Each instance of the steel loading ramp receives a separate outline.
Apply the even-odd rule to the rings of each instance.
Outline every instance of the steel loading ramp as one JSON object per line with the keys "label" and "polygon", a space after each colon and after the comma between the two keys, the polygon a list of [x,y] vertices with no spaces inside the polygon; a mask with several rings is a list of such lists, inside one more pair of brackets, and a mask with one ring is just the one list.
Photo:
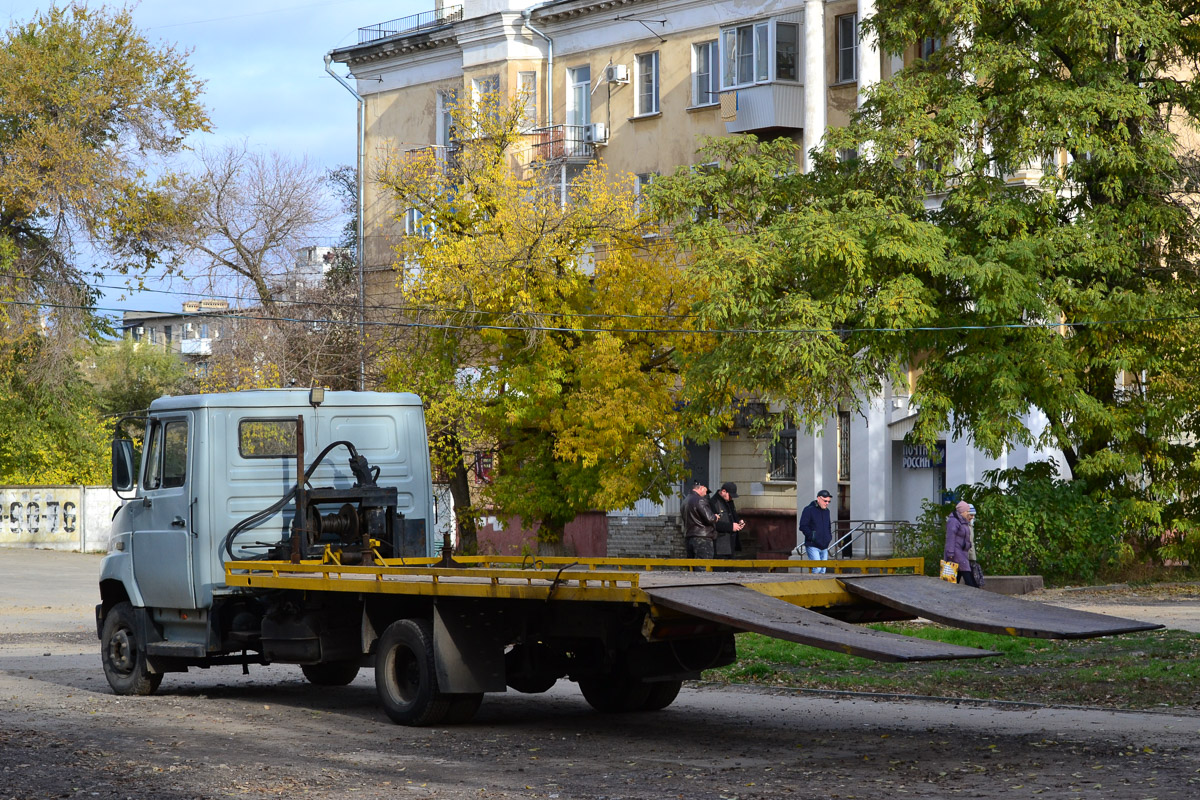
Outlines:
{"label": "steel loading ramp", "polygon": [[842,622],[738,584],[727,583],[687,586],[642,587],[655,604],[678,612],[728,625],[739,630],[750,631],[819,648],[887,662],[904,662],[988,657],[999,653],[877,631]]}
{"label": "steel loading ramp", "polygon": [[862,575],[858,576],[837,576],[840,583],[855,596],[952,627],[982,632],[1033,638],[1065,639],[1088,638],[1159,629],[1165,626],[1130,619],[1065,608],[985,591],[921,575]]}

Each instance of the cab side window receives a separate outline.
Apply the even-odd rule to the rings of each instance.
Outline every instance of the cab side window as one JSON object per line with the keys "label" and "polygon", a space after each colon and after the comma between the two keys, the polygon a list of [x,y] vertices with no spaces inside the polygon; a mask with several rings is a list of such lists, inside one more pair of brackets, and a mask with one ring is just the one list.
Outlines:
{"label": "cab side window", "polygon": [[187,422],[183,420],[154,422],[147,451],[143,488],[147,489],[174,488],[183,486],[186,478],[187,462]]}

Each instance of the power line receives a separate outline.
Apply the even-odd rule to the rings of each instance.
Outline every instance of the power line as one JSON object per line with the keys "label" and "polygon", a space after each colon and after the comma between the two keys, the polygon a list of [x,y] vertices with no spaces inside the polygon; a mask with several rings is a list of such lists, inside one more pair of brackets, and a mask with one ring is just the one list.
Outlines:
{"label": "power line", "polygon": [[[618,318],[641,319],[678,319],[691,318],[695,316],[690,314],[638,314],[543,311],[528,310],[519,313],[537,316],[553,316],[569,318],[588,318],[603,319]],[[371,304],[363,308],[372,311],[392,311],[422,313],[490,314],[495,312],[473,309],[455,309],[449,312],[445,309],[427,306],[379,304]],[[162,294],[170,296],[191,297],[240,301],[246,299],[236,295],[229,295],[210,292],[196,292],[162,289],[145,288],[136,290],[140,292]],[[305,300],[272,299],[276,305],[326,307],[337,304],[323,301]],[[181,316],[188,312],[131,311],[128,313],[152,313],[167,316]],[[88,283],[89,288],[123,289],[128,287]],[[9,276],[14,279],[34,282],[34,278],[27,276]],[[202,316],[213,316],[207,312]],[[354,304],[355,310],[359,308],[358,304]]]}
{"label": "power line", "polygon": [[[540,326],[432,323],[397,321],[365,321],[366,325],[377,327],[481,331],[486,330],[520,332],[598,333],[710,335],[794,335],[798,334],[841,335],[869,333],[962,332],[998,330],[1046,330],[1068,328],[1106,327],[1120,325],[1186,322],[1200,320],[1200,314],[1190,315],[1068,322],[1024,323],[1002,323],[982,325],[834,328],[697,328],[587,328]],[[320,324],[354,326],[364,323],[354,320],[313,319],[205,312],[183,312],[171,315],[183,318],[226,319],[238,321],[269,321],[309,325]],[[42,308],[125,313],[123,309],[0,299],[0,304]],[[149,311],[136,313],[160,314],[164,312]],[[497,314],[501,312],[479,312]]]}

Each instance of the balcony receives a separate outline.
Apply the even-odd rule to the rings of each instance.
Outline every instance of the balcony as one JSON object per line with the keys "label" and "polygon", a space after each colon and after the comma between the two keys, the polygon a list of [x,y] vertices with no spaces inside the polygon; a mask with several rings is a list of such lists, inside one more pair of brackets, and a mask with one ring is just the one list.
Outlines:
{"label": "balcony", "polygon": [[404,151],[403,156],[403,162],[405,169],[428,169],[431,179],[435,174],[447,175],[457,166],[460,149],[458,143],[446,146],[440,145],[428,145]]}
{"label": "balcony", "polygon": [[[727,133],[743,133],[778,128],[803,129],[804,86],[782,83],[769,83],[721,92],[722,119],[726,122]],[[732,105],[732,117],[725,115]]]}
{"label": "balcony", "polygon": [[400,35],[410,34],[435,28],[461,20],[463,16],[463,5],[453,5],[381,23],[371,26],[359,28],[359,44],[365,44],[382,39]]}
{"label": "balcony", "polygon": [[560,124],[546,127],[536,128],[530,132],[533,138],[532,151],[532,162],[566,162],[583,163],[593,160],[597,153],[596,144],[592,139],[595,125],[571,125]]}
{"label": "balcony", "polygon": [[212,338],[184,339],[180,341],[180,354],[187,356],[208,356],[212,354]]}

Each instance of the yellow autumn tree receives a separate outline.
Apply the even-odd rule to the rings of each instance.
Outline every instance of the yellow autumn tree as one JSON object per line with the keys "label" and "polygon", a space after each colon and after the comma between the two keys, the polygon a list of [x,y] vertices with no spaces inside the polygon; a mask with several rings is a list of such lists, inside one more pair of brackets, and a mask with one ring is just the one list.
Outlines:
{"label": "yellow autumn tree", "polygon": [[397,250],[396,270],[405,305],[399,320],[409,331],[393,354],[386,382],[390,388],[417,391],[426,401],[435,461],[450,474],[465,550],[473,546],[472,508],[466,490],[466,464],[473,450],[495,458],[481,497],[494,514],[539,526],[539,541],[553,551],[567,525],[580,511],[624,508],[641,498],[662,499],[681,475],[683,459],[677,356],[694,343],[687,312],[700,290],[688,281],[682,256],[664,241],[639,206],[632,175],[613,178],[594,160],[561,192],[561,161],[542,167],[531,156],[534,137],[519,132],[524,103],[485,96],[475,106],[454,109],[457,146],[395,155],[377,177],[394,195],[396,214],[411,231]]}

